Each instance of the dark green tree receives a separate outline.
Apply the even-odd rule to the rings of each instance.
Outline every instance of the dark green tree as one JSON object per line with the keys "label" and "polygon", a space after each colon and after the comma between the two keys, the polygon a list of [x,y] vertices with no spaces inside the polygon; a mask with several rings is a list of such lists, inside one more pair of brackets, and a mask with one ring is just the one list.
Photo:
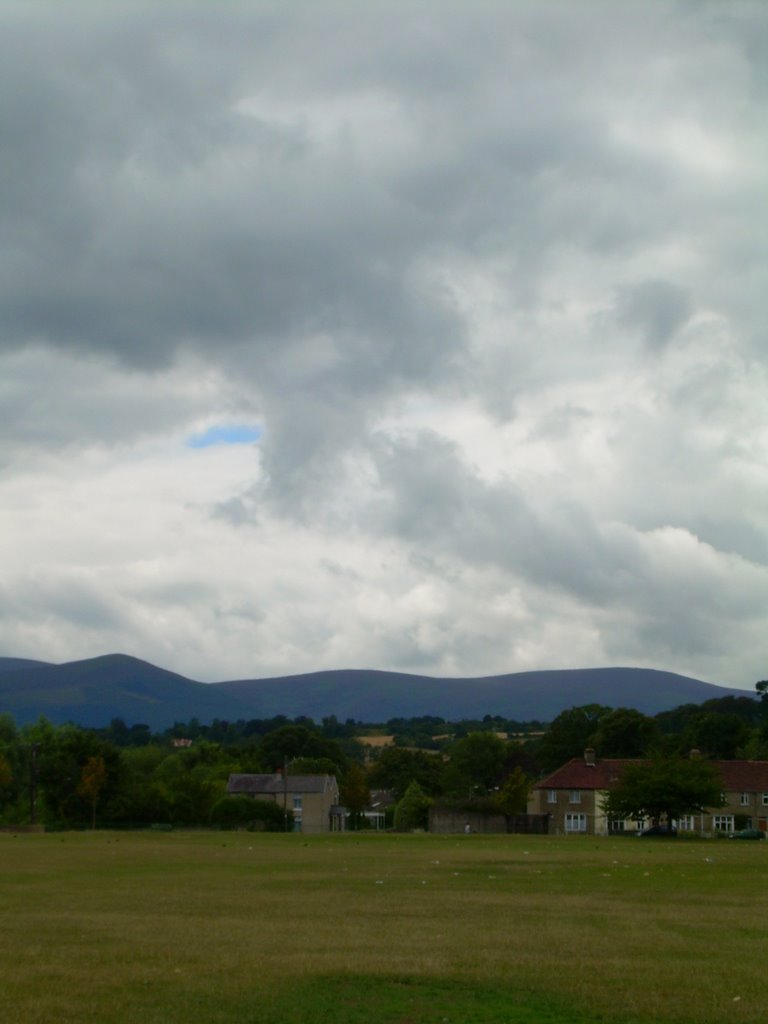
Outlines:
{"label": "dark green tree", "polygon": [[416,781],[427,794],[434,795],[442,792],[444,768],[441,758],[435,754],[419,750],[411,750],[393,747],[385,747],[382,751],[377,762],[370,768],[368,781],[371,787],[392,790],[396,799],[402,798],[411,782]]}
{"label": "dark green tree", "polygon": [[203,742],[190,748],[173,753],[162,761],[153,775],[153,782],[160,785],[159,792],[167,797],[171,822],[175,824],[192,825],[202,825],[208,822],[212,805],[226,793],[226,784],[229,774],[237,769],[237,765],[232,761],[229,752],[215,744]]}
{"label": "dark green tree", "polygon": [[289,761],[288,771],[289,775],[310,774],[339,775],[340,770],[339,765],[330,758],[324,757],[299,757]]}
{"label": "dark green tree", "polygon": [[96,755],[89,758],[81,770],[80,781],[76,790],[77,795],[83,797],[89,802],[91,809],[91,827],[94,831],[96,827],[96,811],[99,798],[107,782],[107,768],[102,755]]}
{"label": "dark green tree", "polygon": [[293,724],[284,726],[264,736],[260,744],[259,751],[261,759],[268,770],[273,771],[283,768],[284,764],[296,758],[328,758],[340,772],[346,765],[346,758],[336,740],[329,739],[304,725]]}
{"label": "dark green tree", "polygon": [[410,784],[401,800],[396,805],[394,815],[394,825],[397,830],[407,831],[417,829],[426,829],[428,825],[428,812],[432,801],[415,780]]}
{"label": "dark green tree", "polygon": [[172,819],[171,809],[172,799],[170,789],[157,776],[159,766],[167,759],[176,756],[166,745],[153,744],[147,746],[127,747],[120,751],[122,769],[119,787],[110,803],[110,818],[117,823],[135,825],[158,823],[169,823]]}
{"label": "dark green tree", "polygon": [[670,757],[658,757],[647,762],[627,765],[618,781],[608,794],[604,804],[605,811],[610,818],[661,821],[671,822],[687,814],[703,813],[707,808],[721,806],[722,779],[712,763],[702,759],[689,759]]}
{"label": "dark green tree", "polygon": [[119,789],[122,765],[118,750],[98,737],[94,731],[71,725],[56,728],[43,721],[24,734],[37,745],[36,773],[45,823],[67,826],[85,825],[92,820],[93,805],[91,796],[80,790],[83,770],[91,758],[101,758],[104,765],[104,778],[99,789],[99,799],[106,803]]}
{"label": "dark green tree", "polygon": [[0,717],[0,820],[12,823],[19,823],[25,821],[29,814],[29,775],[31,764],[31,752],[29,746],[22,743],[13,718],[4,712]]}
{"label": "dark green tree", "polygon": [[547,772],[553,771],[572,758],[581,756],[586,748],[592,745],[592,738],[599,728],[603,719],[611,712],[611,708],[594,703],[588,705],[573,707],[562,712],[554,719],[549,728],[537,745],[537,752],[542,769]]}
{"label": "dark green tree", "polygon": [[364,826],[365,820],[363,813],[370,802],[370,791],[364,770],[359,764],[353,762],[349,766],[344,775],[340,785],[340,802],[349,812],[348,827],[354,831]]}
{"label": "dark green tree", "polygon": [[705,712],[692,719],[685,731],[682,740],[684,750],[698,749],[703,753],[714,758],[731,759],[743,754],[743,749],[750,739],[752,730],[745,720],[737,714],[725,714],[713,712]]}
{"label": "dark green tree", "polygon": [[599,757],[612,758],[636,758],[645,754],[657,738],[658,729],[655,720],[632,708],[618,708],[610,711],[601,717],[594,733],[590,736],[589,745],[593,747]]}
{"label": "dark green tree", "polygon": [[504,781],[498,793],[496,801],[503,814],[509,815],[525,813],[527,806],[527,801],[531,786],[531,781],[518,765]]}
{"label": "dark green tree", "polygon": [[289,809],[285,810],[282,805],[268,800],[261,800],[242,795],[224,796],[212,806],[210,813],[210,823],[226,829],[247,828],[251,830],[260,830],[274,832],[292,831],[294,822],[293,812]]}
{"label": "dark green tree", "polygon": [[508,751],[506,743],[493,732],[476,731],[457,741],[449,750],[450,766],[463,782],[459,788],[477,787],[487,791],[499,783],[503,777]]}

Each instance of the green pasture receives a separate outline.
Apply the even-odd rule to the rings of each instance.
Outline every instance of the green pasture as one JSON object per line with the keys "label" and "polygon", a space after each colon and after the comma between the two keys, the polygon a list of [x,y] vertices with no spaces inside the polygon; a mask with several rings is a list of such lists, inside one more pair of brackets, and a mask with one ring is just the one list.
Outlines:
{"label": "green pasture", "polygon": [[7,1020],[24,1024],[59,1022],[296,1024],[302,1022],[344,1024],[582,1024],[586,1022],[763,1023],[768,1016],[768,983],[763,957],[768,930],[768,843],[495,836],[363,835],[304,836],[237,833],[95,833],[0,835],[0,989]]}

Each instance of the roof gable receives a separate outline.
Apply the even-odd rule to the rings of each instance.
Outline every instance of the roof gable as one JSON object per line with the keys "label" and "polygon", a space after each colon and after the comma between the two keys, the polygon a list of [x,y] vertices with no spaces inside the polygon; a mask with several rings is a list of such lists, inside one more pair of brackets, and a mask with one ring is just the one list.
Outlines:
{"label": "roof gable", "polygon": [[560,768],[535,784],[534,789],[557,789],[604,790],[617,781],[625,767],[630,764],[642,763],[640,759],[596,759],[594,764],[586,764],[583,758],[573,758]]}
{"label": "roof gable", "polygon": [[259,794],[271,795],[284,793],[297,794],[322,793],[338,787],[335,776],[324,774],[287,775],[284,779],[281,773],[234,773],[229,776],[227,787],[228,793]]}

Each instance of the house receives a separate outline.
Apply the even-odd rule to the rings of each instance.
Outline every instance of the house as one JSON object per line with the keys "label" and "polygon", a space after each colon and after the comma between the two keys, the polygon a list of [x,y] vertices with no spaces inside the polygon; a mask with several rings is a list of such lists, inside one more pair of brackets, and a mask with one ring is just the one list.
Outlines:
{"label": "house", "polygon": [[[549,814],[549,833],[554,834],[582,833],[597,835],[641,829],[645,824],[632,821],[608,821],[603,809],[603,797],[619,779],[625,766],[640,762],[634,759],[597,758],[593,749],[587,748],[582,758],[574,758],[534,785],[528,803],[528,813]],[[768,830],[768,761],[733,760],[712,762],[723,778],[723,806],[708,809],[702,814],[684,816],[677,824],[679,829],[709,835],[719,832],[730,833],[738,828],[751,827]]]}
{"label": "house", "polygon": [[345,810],[339,806],[339,790],[335,775],[294,775],[278,772],[270,774],[230,774],[226,792],[231,795],[247,795],[257,799],[273,801],[283,808],[292,811],[294,816],[294,830],[309,833],[326,832],[343,828]]}
{"label": "house", "polygon": [[379,830],[386,828],[386,812],[388,808],[394,807],[397,801],[392,791],[383,789],[371,789],[369,803],[363,813],[368,828]]}

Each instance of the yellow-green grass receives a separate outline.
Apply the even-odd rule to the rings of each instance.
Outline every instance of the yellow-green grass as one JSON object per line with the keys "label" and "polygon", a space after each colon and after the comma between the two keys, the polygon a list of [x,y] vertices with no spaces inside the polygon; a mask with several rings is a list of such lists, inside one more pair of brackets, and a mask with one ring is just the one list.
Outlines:
{"label": "yellow-green grass", "polygon": [[0,991],[8,1021],[146,1024],[175,1021],[287,1024],[291,1022],[509,1024],[601,1022],[762,1022],[768,1017],[768,987],[764,957],[768,912],[768,843],[500,836],[340,835],[311,837],[236,833],[96,833],[0,836]]}

